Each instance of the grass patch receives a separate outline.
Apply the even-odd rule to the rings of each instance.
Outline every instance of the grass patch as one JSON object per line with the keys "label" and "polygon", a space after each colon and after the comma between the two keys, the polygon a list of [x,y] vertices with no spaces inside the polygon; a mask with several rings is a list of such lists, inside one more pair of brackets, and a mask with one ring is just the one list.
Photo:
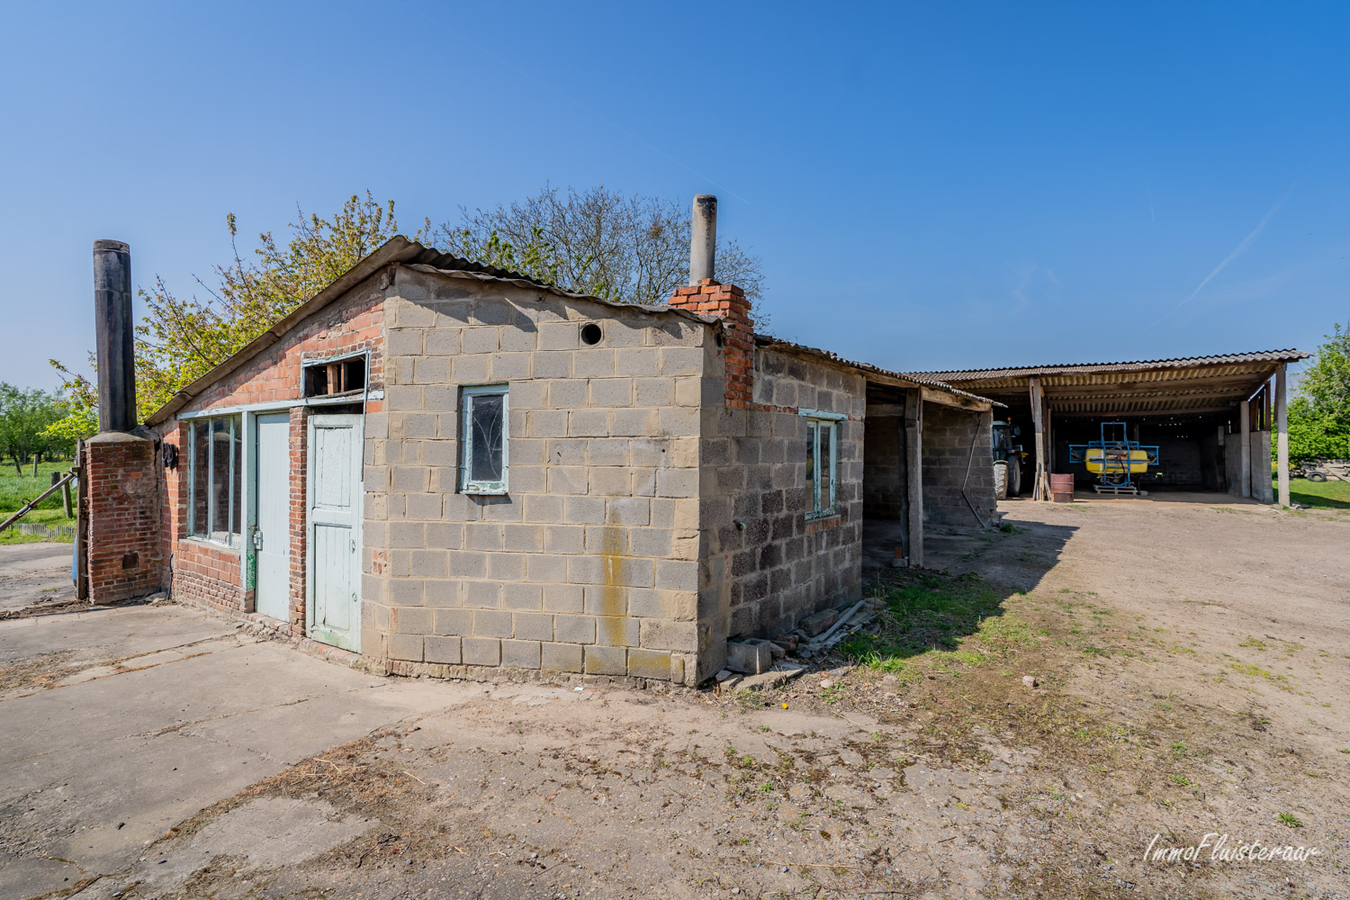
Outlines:
{"label": "grass patch", "polygon": [[[73,527],[76,519],[65,517],[61,509],[38,508],[30,512],[20,521],[24,523]],[[11,527],[0,533],[0,546],[13,544],[43,542],[59,542],[70,543],[69,539],[58,537],[50,537],[24,533]],[[0,512],[0,519],[7,518],[10,512]]]}
{"label": "grass patch", "polygon": [[925,573],[912,583],[892,588],[885,598],[886,604],[877,633],[853,634],[840,644],[840,652],[855,663],[878,671],[922,677],[910,667],[913,659],[921,656],[925,665],[947,669],[980,666],[1010,650],[1036,644],[1036,638],[1025,621],[1004,611],[1000,597],[983,581],[974,576],[946,577]]}
{"label": "grass patch", "polygon": [[[1290,501],[1310,508],[1344,510],[1350,510],[1350,483],[1340,481],[1312,482],[1305,479],[1290,479]],[[1278,493],[1278,484],[1274,488]]]}
{"label": "grass patch", "polygon": [[[51,472],[67,472],[73,463],[69,461],[40,463],[37,476],[32,475],[32,465],[24,466],[22,475],[17,475],[11,465],[0,466],[0,521],[20,509],[29,500],[38,496],[51,486]],[[63,516],[61,506],[61,492],[58,491],[25,516],[21,521],[28,524],[74,526],[76,520]],[[0,545],[54,541],[63,539],[23,533],[11,527],[0,533]]]}
{"label": "grass patch", "polygon": [[[0,467],[0,513],[17,511],[29,500],[36,497],[51,486],[51,472],[67,472],[73,463],[69,461],[40,463],[38,467],[38,475],[33,476],[31,464],[23,467],[23,475],[17,475],[11,464]],[[39,504],[38,509],[60,509],[62,504],[59,491]]]}
{"label": "grass patch", "polygon": [[1286,676],[1270,672],[1270,671],[1258,666],[1239,663],[1231,663],[1230,668],[1240,673],[1254,677],[1259,677],[1272,683],[1287,684],[1288,680]]}
{"label": "grass patch", "polygon": [[1277,816],[1279,823],[1291,828],[1299,828],[1303,827],[1303,823],[1295,816],[1287,812],[1282,812]]}

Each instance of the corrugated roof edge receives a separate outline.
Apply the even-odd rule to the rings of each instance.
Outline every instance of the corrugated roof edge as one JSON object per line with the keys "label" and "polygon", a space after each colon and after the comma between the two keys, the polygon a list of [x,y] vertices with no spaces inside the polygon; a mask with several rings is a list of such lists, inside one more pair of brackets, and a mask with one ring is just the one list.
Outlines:
{"label": "corrugated roof edge", "polygon": [[1296,349],[1285,349],[1201,357],[1096,363],[1057,364],[1037,366],[920,372],[912,375],[951,380],[977,380],[983,378],[1013,377],[1023,375],[1051,374],[1076,371],[1088,372],[1136,371],[1141,370],[1203,365],[1220,365],[1245,362],[1295,362],[1312,357],[1310,353]]}
{"label": "corrugated roof edge", "polygon": [[795,352],[820,358],[842,366],[904,382],[917,387],[926,387],[989,405],[1004,407],[1003,403],[956,388],[939,380],[922,374],[898,372],[881,368],[872,364],[846,359],[830,351],[812,347],[761,334],[755,334],[756,345],[778,347]]}
{"label": "corrugated roof edge", "polygon": [[198,379],[176,392],[172,398],[148,417],[145,424],[153,426],[163,423],[196,399],[211,386],[249,362],[304,321],[386,266],[394,264],[438,272],[494,280],[539,290],[564,298],[585,300],[616,308],[623,308],[682,318],[720,329],[721,320],[680,309],[619,302],[567,291],[549,283],[533,279],[520,273],[474,262],[425,246],[398,234],[357,263],[332,283]]}

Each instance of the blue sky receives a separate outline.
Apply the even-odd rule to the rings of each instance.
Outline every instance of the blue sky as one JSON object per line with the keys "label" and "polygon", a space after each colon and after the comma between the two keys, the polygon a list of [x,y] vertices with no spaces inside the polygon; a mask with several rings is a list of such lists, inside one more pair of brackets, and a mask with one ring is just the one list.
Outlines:
{"label": "blue sky", "polygon": [[234,211],[244,234],[283,229],[299,206],[327,214],[355,191],[395,200],[404,228],[527,195],[547,181],[681,198],[705,191],[720,195],[720,229],[762,255],[775,333],[889,367],[911,370],[1161,357],[1317,345],[1334,321],[1350,320],[1350,69],[1343,52],[1350,8],[1329,4],[703,4],[234,4],[7,4],[0,8],[0,173],[0,302],[10,339],[0,359],[0,380],[51,388],[50,356],[81,364],[93,342],[90,242],[101,237],[129,241],[137,285],[161,276],[180,294],[230,253],[223,217]]}

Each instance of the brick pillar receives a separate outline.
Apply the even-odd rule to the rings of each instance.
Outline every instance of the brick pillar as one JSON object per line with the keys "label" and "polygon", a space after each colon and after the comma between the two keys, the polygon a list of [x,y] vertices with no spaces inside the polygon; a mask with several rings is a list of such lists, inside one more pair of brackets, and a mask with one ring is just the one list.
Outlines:
{"label": "brick pillar", "polygon": [[751,306],[742,289],[734,285],[723,285],[711,279],[702,279],[697,286],[677,287],[667,306],[722,318],[724,326],[725,375],[725,400],[727,408],[740,409],[749,408],[752,402],[754,349]]}
{"label": "brick pillar", "polygon": [[83,473],[86,502],[87,570],[90,601],[95,604],[114,603],[141,597],[160,589],[160,527],[155,447],[152,440],[127,433],[105,432],[85,441]]}

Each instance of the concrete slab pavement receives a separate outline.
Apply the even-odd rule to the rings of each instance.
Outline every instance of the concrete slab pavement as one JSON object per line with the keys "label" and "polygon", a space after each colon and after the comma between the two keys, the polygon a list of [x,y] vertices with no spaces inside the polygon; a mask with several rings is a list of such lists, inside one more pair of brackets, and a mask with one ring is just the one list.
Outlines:
{"label": "concrete slab pavement", "polygon": [[41,601],[74,595],[71,571],[73,544],[40,542],[0,546],[0,612],[21,609]]}
{"label": "concrete slab pavement", "polygon": [[385,679],[314,659],[284,644],[239,634],[232,623],[179,606],[128,608],[0,622],[0,877],[0,899],[33,897],[130,866],[142,846],[182,820],[309,755],[418,715],[456,704],[470,689],[437,682]]}

